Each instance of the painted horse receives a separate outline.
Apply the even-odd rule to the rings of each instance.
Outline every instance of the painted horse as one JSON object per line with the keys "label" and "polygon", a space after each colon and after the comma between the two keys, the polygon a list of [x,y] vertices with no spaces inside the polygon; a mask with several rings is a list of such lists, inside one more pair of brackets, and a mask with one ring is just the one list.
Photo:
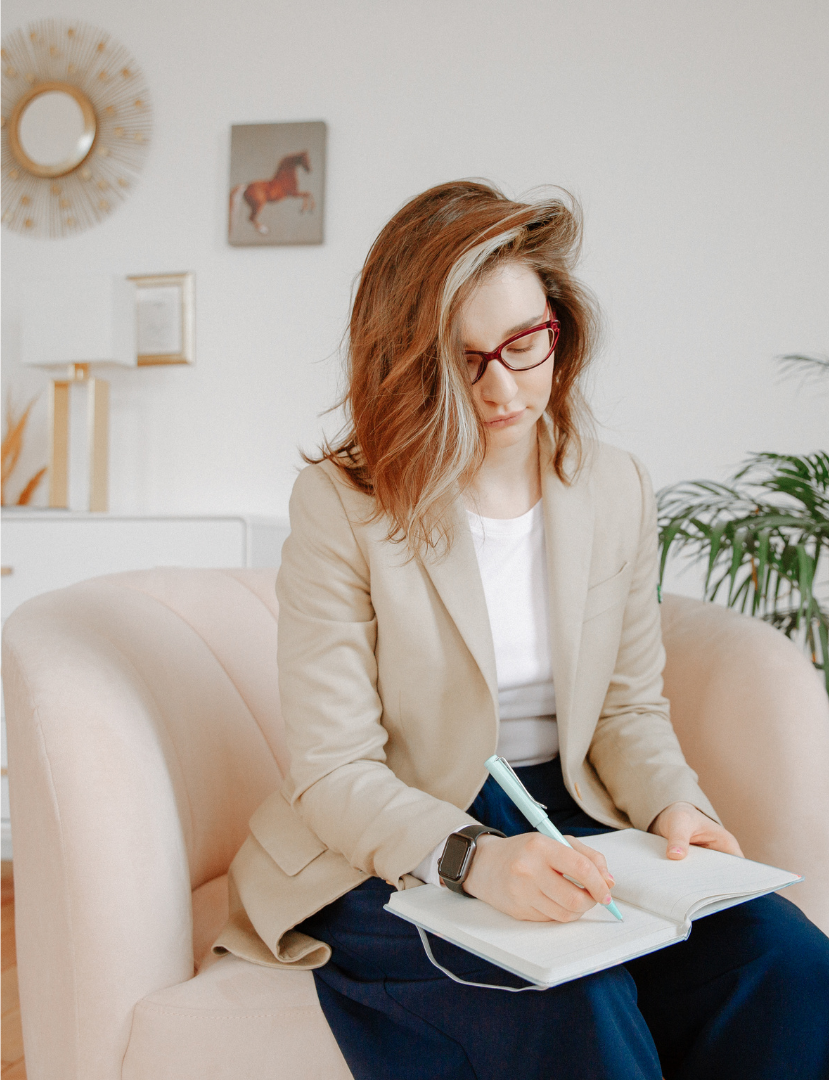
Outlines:
{"label": "painted horse", "polygon": [[231,227],[233,215],[241,196],[250,208],[249,220],[261,235],[267,235],[270,229],[258,220],[258,215],[267,203],[280,201],[285,198],[302,198],[301,214],[306,211],[313,212],[315,204],[312,194],[307,191],[300,191],[297,176],[297,168],[301,167],[308,173],[311,169],[307,150],[300,153],[285,156],[279,163],[275,173],[271,179],[254,181],[246,185],[242,183],[235,186],[230,193],[229,212],[229,227]]}

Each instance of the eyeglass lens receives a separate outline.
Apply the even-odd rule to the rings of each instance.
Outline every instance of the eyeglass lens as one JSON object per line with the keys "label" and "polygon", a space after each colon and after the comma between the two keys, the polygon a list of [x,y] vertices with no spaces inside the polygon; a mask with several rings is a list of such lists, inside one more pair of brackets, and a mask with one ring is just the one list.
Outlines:
{"label": "eyeglass lens", "polygon": [[[555,335],[553,330],[547,328],[533,329],[519,336],[501,349],[500,354],[507,367],[513,370],[524,370],[541,365],[551,354],[555,344]],[[475,382],[482,373],[483,361],[480,355],[467,353],[470,375]]]}
{"label": "eyeglass lens", "polygon": [[501,355],[512,368],[520,370],[529,367],[546,359],[551,350],[553,339],[552,331],[548,329],[541,329],[523,335],[502,349]]}

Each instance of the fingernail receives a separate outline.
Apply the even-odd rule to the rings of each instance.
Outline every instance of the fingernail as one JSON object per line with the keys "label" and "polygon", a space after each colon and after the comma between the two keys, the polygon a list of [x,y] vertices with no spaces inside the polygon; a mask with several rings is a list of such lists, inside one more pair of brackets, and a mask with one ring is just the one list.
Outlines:
{"label": "fingernail", "polygon": [[684,852],[682,848],[678,847],[674,847],[670,849],[672,853],[683,854]]}
{"label": "fingernail", "polygon": [[609,893],[604,899],[602,902],[605,906],[610,904],[612,901],[612,897]]}
{"label": "fingernail", "polygon": [[606,874],[606,879],[609,883],[611,886],[615,883],[615,879],[612,874],[608,871]]}

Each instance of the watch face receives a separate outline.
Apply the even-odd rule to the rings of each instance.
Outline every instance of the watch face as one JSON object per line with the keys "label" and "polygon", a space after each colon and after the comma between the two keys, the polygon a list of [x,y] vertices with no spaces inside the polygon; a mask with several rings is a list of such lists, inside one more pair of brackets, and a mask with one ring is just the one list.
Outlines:
{"label": "watch face", "polygon": [[447,841],[439,865],[439,872],[441,876],[453,881],[458,881],[462,879],[466,866],[468,855],[473,842],[467,837],[452,834]]}

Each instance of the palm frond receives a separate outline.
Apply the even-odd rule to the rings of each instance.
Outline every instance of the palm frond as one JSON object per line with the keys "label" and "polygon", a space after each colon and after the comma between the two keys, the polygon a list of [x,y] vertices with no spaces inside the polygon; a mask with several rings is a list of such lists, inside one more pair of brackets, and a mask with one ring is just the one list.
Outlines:
{"label": "palm frond", "polygon": [[704,598],[714,600],[723,595],[728,606],[763,618],[805,645],[816,665],[823,670],[829,692],[829,609],[823,607],[818,595],[827,583],[822,580],[829,566],[829,454],[822,451],[800,456],[764,452],[751,454],[726,483],[704,480],[685,482],[661,490],[658,496],[661,553],[660,587],[670,553],[685,552],[693,561],[705,563]]}
{"label": "palm frond", "polygon": [[797,354],[787,354],[776,358],[786,374],[793,374],[800,375],[803,383],[829,376],[829,357],[820,357]]}

